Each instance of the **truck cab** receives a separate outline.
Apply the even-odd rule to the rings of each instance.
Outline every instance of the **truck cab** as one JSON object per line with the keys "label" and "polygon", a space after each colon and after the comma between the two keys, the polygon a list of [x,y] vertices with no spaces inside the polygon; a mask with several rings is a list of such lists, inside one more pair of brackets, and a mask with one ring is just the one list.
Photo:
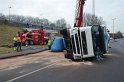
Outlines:
{"label": "truck cab", "polygon": [[[92,26],[84,27],[76,28],[72,28],[61,31],[60,31],[63,36],[68,36],[65,41],[67,48],[67,54],[69,54],[70,55],[72,59],[76,60],[77,59],[81,59],[85,58],[94,57],[99,53],[103,54],[102,55],[106,53],[107,53],[108,49],[108,33],[106,32],[106,28],[99,25],[94,25]],[[68,41],[67,39],[68,37]],[[64,31],[66,32],[63,32]]]}

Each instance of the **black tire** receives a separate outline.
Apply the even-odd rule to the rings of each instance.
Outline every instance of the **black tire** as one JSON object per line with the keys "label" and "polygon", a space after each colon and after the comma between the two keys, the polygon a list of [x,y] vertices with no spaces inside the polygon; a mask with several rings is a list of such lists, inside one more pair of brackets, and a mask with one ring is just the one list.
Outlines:
{"label": "black tire", "polygon": [[44,42],[44,45],[47,45],[48,43],[48,41],[46,39]]}
{"label": "black tire", "polygon": [[73,52],[72,54],[73,51],[71,50],[69,50],[67,51],[70,56],[70,58],[72,61],[76,61],[75,60],[73,56]]}
{"label": "black tire", "polygon": [[30,45],[34,45],[34,41],[31,40],[30,43]]}
{"label": "black tire", "polygon": [[29,45],[29,41],[27,39],[24,43],[25,45]]}

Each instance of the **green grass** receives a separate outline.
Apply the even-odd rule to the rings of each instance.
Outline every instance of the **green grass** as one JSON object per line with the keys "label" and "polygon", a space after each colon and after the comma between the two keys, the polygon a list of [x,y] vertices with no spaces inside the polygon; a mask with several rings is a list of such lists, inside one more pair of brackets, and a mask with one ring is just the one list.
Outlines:
{"label": "green grass", "polygon": [[13,37],[18,33],[16,32],[21,31],[21,27],[14,26],[10,25],[0,25],[0,45],[9,45],[13,43]]}
{"label": "green grass", "polygon": [[[0,47],[0,54],[4,54],[9,53],[16,52],[16,50],[15,52],[13,48],[5,47]],[[37,48],[47,48],[49,46],[45,45],[31,45],[32,47]],[[22,49],[28,48],[26,46],[22,46]]]}
{"label": "green grass", "polygon": [[[21,27],[19,27],[12,25],[6,25],[2,24],[1,26],[0,24],[0,46],[3,45],[12,45],[13,43],[13,37],[18,33],[16,32],[21,31]],[[0,54],[5,53],[9,53],[14,52],[13,48],[1,47],[0,48]]]}
{"label": "green grass", "polygon": [[[21,27],[14,26],[10,25],[0,25],[0,46],[3,45],[12,45],[13,43],[13,39],[15,35],[16,37],[17,32],[22,30]],[[6,53],[17,52],[12,49],[14,48],[4,47],[0,47],[0,54]],[[45,48],[48,46],[46,45],[32,45],[32,47],[37,48]],[[26,48],[26,46],[22,46],[22,48]]]}
{"label": "green grass", "polygon": [[13,49],[13,48],[1,47],[0,48],[0,54],[8,53],[15,52]]}

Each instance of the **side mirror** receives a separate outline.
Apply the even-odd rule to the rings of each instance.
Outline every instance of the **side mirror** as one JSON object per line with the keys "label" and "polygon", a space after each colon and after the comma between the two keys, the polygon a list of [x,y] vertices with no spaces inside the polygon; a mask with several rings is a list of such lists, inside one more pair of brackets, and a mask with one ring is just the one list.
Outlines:
{"label": "side mirror", "polygon": [[110,45],[109,48],[111,48]]}
{"label": "side mirror", "polygon": [[111,31],[108,30],[107,32],[109,33]]}

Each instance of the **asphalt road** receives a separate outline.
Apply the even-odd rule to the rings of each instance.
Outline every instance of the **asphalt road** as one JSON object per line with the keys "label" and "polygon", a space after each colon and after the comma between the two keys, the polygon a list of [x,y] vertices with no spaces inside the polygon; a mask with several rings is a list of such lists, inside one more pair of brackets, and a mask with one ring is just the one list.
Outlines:
{"label": "asphalt road", "polygon": [[109,54],[107,54],[105,55],[105,59],[102,61],[97,61],[93,59],[85,59],[84,61],[74,62],[68,59],[65,59],[63,54],[66,52],[53,53],[53,52],[46,51],[36,54],[28,55],[28,56],[12,58],[8,59],[0,60],[0,82],[124,82],[124,40],[118,40],[116,41],[112,41],[110,45],[111,45],[112,49],[111,47]]}

